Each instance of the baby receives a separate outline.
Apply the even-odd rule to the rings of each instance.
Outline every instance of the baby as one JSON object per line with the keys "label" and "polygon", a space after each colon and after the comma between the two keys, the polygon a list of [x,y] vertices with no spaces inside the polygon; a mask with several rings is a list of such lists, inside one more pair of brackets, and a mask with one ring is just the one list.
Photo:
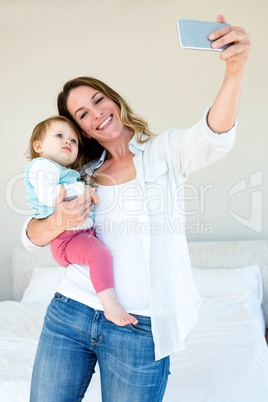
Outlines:
{"label": "baby", "polygon": [[[85,192],[85,185],[81,180],[80,175],[77,171],[70,168],[79,156],[79,143],[81,143],[81,136],[79,131],[73,123],[63,116],[54,116],[38,124],[34,129],[30,140],[29,151],[31,161],[26,168],[25,175],[26,198],[33,211],[34,217],[38,219],[43,219],[54,213],[56,200],[62,184],[66,190],[66,201],[70,201]],[[112,258],[109,250],[95,235],[93,228],[94,212],[94,207],[83,226],[68,229],[51,242],[51,250],[54,258],[58,264],[66,267],[73,263],[89,266],[90,276],[93,286],[103,306],[105,317],[117,325],[122,326],[129,324],[134,324],[138,322],[136,318],[128,313],[120,306],[115,293],[112,266]],[[97,197],[91,196],[96,201]]]}

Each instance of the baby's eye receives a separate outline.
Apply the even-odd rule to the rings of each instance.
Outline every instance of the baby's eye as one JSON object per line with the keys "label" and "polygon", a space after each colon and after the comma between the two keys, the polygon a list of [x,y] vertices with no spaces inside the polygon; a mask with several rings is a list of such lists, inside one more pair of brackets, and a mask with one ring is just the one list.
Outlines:
{"label": "baby's eye", "polygon": [[60,133],[59,132],[56,136],[56,137],[61,138],[63,138],[63,135]]}
{"label": "baby's eye", "polygon": [[72,143],[77,144],[77,140],[76,139],[72,139],[71,141]]}

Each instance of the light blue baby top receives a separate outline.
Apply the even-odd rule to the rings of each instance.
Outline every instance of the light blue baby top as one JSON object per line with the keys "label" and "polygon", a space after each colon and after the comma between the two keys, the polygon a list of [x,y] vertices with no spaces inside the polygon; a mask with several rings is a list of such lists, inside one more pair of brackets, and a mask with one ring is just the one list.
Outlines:
{"label": "light blue baby top", "polygon": [[[45,205],[40,202],[38,198],[34,187],[31,183],[29,174],[32,167],[37,161],[48,161],[54,164],[58,168],[59,175],[51,177],[48,175],[53,176],[50,172],[48,174],[43,168],[39,171],[37,171],[36,175],[42,175],[42,180],[43,186],[47,186],[52,185],[56,188],[57,185],[71,184],[77,182],[84,184],[81,180],[79,172],[62,166],[54,161],[39,157],[32,160],[27,166],[25,170],[24,176],[24,180],[26,192],[26,197],[27,201],[33,212],[35,218],[40,219],[45,218],[49,216],[54,213],[56,207]],[[89,215],[94,221],[94,213],[92,210]],[[34,178],[38,179],[38,176]],[[47,174],[47,179],[45,176]]]}

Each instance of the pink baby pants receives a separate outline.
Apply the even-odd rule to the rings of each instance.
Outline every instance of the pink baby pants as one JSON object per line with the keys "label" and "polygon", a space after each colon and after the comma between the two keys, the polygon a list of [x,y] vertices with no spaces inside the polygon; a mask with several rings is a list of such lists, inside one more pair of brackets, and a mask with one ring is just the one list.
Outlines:
{"label": "pink baby pants", "polygon": [[89,271],[91,280],[96,293],[98,293],[106,289],[114,288],[114,284],[112,262],[112,257],[109,250],[95,235],[95,231],[92,229],[88,229],[83,231],[68,230],[64,232],[51,242],[51,251],[56,262],[60,265],[66,267],[70,264],[77,264],[89,266]]}

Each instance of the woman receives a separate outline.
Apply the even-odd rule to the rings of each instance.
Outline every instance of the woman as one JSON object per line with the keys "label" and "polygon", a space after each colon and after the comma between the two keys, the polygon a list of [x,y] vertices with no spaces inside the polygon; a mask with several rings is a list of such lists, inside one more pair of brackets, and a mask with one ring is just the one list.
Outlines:
{"label": "woman", "polygon": [[[184,233],[181,229],[184,221],[180,190],[188,175],[192,172],[224,156],[234,146],[235,124],[239,101],[243,70],[250,47],[249,37],[242,28],[227,27],[214,32],[211,38],[213,47],[217,48],[230,43],[235,43],[220,54],[226,65],[226,72],[223,84],[213,105],[200,122],[189,130],[169,130],[158,136],[151,135],[146,124],[134,115],[120,96],[100,81],[88,78],[78,78],[67,83],[58,99],[59,112],[78,124],[92,153],[84,170],[86,174],[91,175],[98,186],[99,204],[96,208],[95,222],[97,235],[109,248],[113,257],[115,288],[119,301],[126,310],[137,317],[139,324],[118,327],[106,320],[93,290],[90,294],[83,273],[85,268],[75,265],[69,266],[54,298],[48,308],[37,352],[32,378],[31,401],[75,401],[83,399],[97,360],[100,368],[103,401],[162,401],[169,372],[169,354],[184,349],[186,338],[198,322],[199,297],[192,279],[190,262]],[[76,200],[65,203],[63,189],[58,198],[55,213],[43,221],[31,219],[23,241],[30,248],[47,244],[68,227],[81,225],[90,211],[90,190]],[[224,18],[220,15],[217,22],[224,22]]]}

